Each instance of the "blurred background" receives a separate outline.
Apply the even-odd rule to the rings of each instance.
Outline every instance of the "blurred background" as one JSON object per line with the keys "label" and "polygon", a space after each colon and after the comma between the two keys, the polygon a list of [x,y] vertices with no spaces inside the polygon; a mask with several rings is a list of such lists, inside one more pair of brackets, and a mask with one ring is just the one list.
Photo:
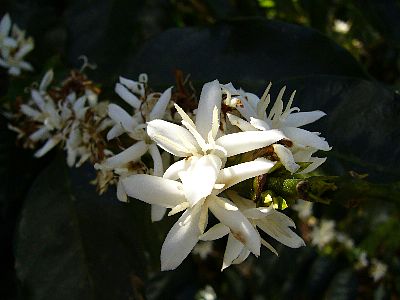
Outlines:
{"label": "blurred background", "polygon": [[23,0],[1,0],[0,17],[8,12],[14,22],[35,39],[35,49],[27,58],[36,70],[15,80],[0,72],[0,99],[3,106],[11,105],[33,80],[39,81],[48,68],[54,68],[57,78],[63,79],[70,69],[82,67],[81,54],[98,67],[87,71],[88,77],[101,85],[101,99],[115,100],[114,85],[120,75],[136,80],[140,73],[148,73],[150,85],[157,88],[175,85],[177,69],[189,76],[198,92],[203,83],[216,78],[260,95],[271,80],[274,94],[285,84],[289,91],[297,90],[295,105],[305,111],[319,109],[329,114],[310,128],[322,133],[333,147],[321,172],[328,175],[347,176],[350,185],[353,179],[366,178],[373,186],[360,186],[360,194],[342,190],[340,200],[329,204],[300,204],[284,211],[295,220],[307,246],[300,249],[278,248],[279,258],[264,249],[259,259],[252,257],[242,264],[220,272],[225,240],[200,247],[175,271],[159,273],[159,253],[161,244],[174,219],[170,218],[154,225],[150,221],[148,206],[136,201],[128,204],[117,202],[114,189],[100,197],[89,183],[95,176],[91,165],[76,169],[66,168],[62,154],[55,151],[43,159],[34,159],[31,152],[16,146],[14,134],[7,129],[7,119],[0,117],[0,299],[400,299],[400,180],[400,148],[399,95],[400,1],[392,0],[275,0],[169,0],[75,0],[65,1]]}

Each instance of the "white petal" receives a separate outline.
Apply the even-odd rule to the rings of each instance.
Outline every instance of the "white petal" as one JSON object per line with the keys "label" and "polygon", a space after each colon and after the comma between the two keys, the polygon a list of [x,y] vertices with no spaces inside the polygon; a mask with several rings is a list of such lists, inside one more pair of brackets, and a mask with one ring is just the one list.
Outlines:
{"label": "white petal", "polygon": [[251,131],[235,133],[226,135],[221,137],[216,140],[216,144],[226,149],[228,157],[242,153],[257,149],[268,146],[282,139],[287,138],[278,130],[269,130],[267,131]]}
{"label": "white petal", "polygon": [[108,109],[108,114],[110,118],[118,124],[121,124],[124,129],[129,132],[133,131],[134,129],[137,125],[137,123],[131,115],[130,115],[123,109],[119,106],[115,104],[109,104]]}
{"label": "white petal", "polygon": [[40,128],[34,132],[29,136],[29,139],[33,141],[38,141],[43,139],[47,137],[48,137],[49,131],[46,127],[42,127]]}
{"label": "white petal", "polygon": [[221,223],[218,223],[209,229],[208,231],[201,235],[200,239],[204,241],[208,241],[215,240],[221,238],[229,233],[230,231],[229,227]]}
{"label": "white petal", "polygon": [[35,152],[34,156],[37,158],[41,157],[44,155],[56,146],[61,140],[60,138],[54,137],[50,139],[36,152]]}
{"label": "white petal", "polygon": [[250,252],[247,248],[243,247],[242,251],[241,252],[237,258],[231,263],[233,264],[239,264],[241,263],[249,256]]}
{"label": "white petal", "polygon": [[[258,233],[253,226],[243,214],[238,210],[226,210],[220,203],[220,201],[215,201],[215,197],[214,199],[210,199],[209,203],[209,207],[211,211],[220,221],[222,223],[229,227],[231,231],[235,238],[239,240],[253,253],[258,256],[260,252],[260,238]],[[233,206],[235,205],[227,199],[219,198],[221,200],[228,203]]]}
{"label": "white petal", "polygon": [[164,216],[166,212],[167,208],[165,208],[165,207],[153,204],[152,206],[151,204],[151,218],[152,222],[156,222],[161,220]]}
{"label": "white petal", "polygon": [[11,19],[8,13],[6,13],[3,17],[0,22],[0,36],[8,36],[9,32],[11,28]]}
{"label": "white petal", "polygon": [[40,112],[36,110],[25,104],[22,104],[20,107],[21,112],[26,115],[32,118],[38,118],[36,117],[40,116]]}
{"label": "white petal", "polygon": [[41,111],[45,111],[46,104],[43,98],[37,90],[31,90],[31,97],[32,99],[35,103],[40,109]]}
{"label": "white petal", "polygon": [[245,92],[245,96],[248,102],[254,110],[255,112],[257,109],[257,107],[260,101],[260,98],[256,95],[252,93]]}
{"label": "white petal", "polygon": [[313,111],[309,112],[303,112],[293,113],[288,116],[284,122],[285,126],[288,127],[300,127],[307,124],[312,123],[324,116],[326,115],[324,112],[320,111]]}
{"label": "white petal", "polygon": [[255,207],[244,210],[243,213],[247,218],[252,219],[262,219],[273,213],[272,209],[273,210],[274,210],[272,206],[268,207]]}
{"label": "white petal", "polygon": [[242,197],[238,194],[238,192],[232,190],[228,190],[224,192],[227,194],[228,198],[232,200],[237,207],[241,210],[246,217],[248,217],[246,214],[246,210],[257,207],[256,206],[256,203],[249,199]]}
{"label": "white petal", "polygon": [[154,174],[155,176],[159,176],[161,177],[163,173],[163,165],[161,155],[159,151],[157,146],[155,144],[151,144],[149,147],[149,152],[153,160],[153,168]]}
{"label": "white petal", "polygon": [[232,125],[236,126],[239,128],[243,131],[257,131],[257,128],[256,128],[248,122],[234,115],[227,113],[228,118]]}
{"label": "white petal", "polygon": [[111,169],[115,168],[120,167],[130,162],[132,162],[136,161],[142,157],[147,151],[148,150],[148,146],[145,142],[141,141],[139,141],[133,145],[116,155],[109,158],[104,162],[104,166],[107,168]]}
{"label": "white petal", "polygon": [[15,54],[15,59],[20,60],[28,53],[33,50],[34,46],[35,45],[31,42],[27,42],[29,43],[23,44],[23,45]]}
{"label": "white petal", "polygon": [[278,94],[277,98],[272,108],[268,117],[268,119],[279,118],[281,115],[283,111],[283,103],[282,98],[286,89],[286,86],[284,86],[280,91]]}
{"label": "white petal", "polygon": [[[5,37],[3,41],[3,45],[8,48],[15,48],[18,46],[18,42],[14,39],[10,37]],[[5,55],[4,55],[5,57],[7,56]],[[8,50],[10,49],[6,49]]]}
{"label": "white petal", "polygon": [[8,73],[11,75],[15,76],[19,76],[21,72],[20,68],[18,67],[13,66],[9,68]]}
{"label": "white petal", "polygon": [[213,113],[214,107],[217,107],[219,113],[221,110],[222,92],[218,80],[214,80],[214,81],[207,83],[203,86],[200,98],[196,116],[196,129],[204,139],[207,139],[208,134],[212,129],[212,125]]}
{"label": "white petal", "polygon": [[46,72],[42,80],[41,81],[39,88],[40,91],[45,91],[52,81],[54,76],[54,74],[53,70],[50,69],[50,70]]}
{"label": "white petal", "polygon": [[191,165],[187,171],[182,171],[178,174],[181,179],[187,200],[193,206],[199,201],[210,195],[216,181],[219,172],[222,165],[221,159],[214,155],[210,154],[201,157]]}
{"label": "white petal", "polygon": [[284,133],[287,137],[288,138],[295,143],[306,146],[312,147],[321,150],[328,151],[332,148],[330,148],[328,143],[323,139],[316,134],[300,128],[291,127],[287,127],[287,128],[282,129]]}
{"label": "white petal", "polygon": [[144,174],[139,174],[135,175],[132,175],[122,180],[123,185],[127,194],[132,197],[150,204],[156,204],[168,208],[172,208],[181,203],[186,201],[183,191],[182,186],[180,182],[170,180],[155,176]]}
{"label": "white petal", "polygon": [[128,202],[128,200],[127,195],[123,186],[121,178],[120,178],[117,184],[117,197],[119,201],[124,202]]}
{"label": "white petal", "polygon": [[161,269],[162,271],[174,269],[180,265],[183,260],[187,257],[197,243],[199,239],[200,232],[199,231],[198,224],[199,214],[191,214],[191,210],[187,210],[179,219],[174,225],[169,232],[163,244],[161,251]]}
{"label": "white petal", "polygon": [[297,173],[301,174],[305,174],[314,171],[316,169],[325,162],[327,158],[311,157],[309,160],[309,162],[313,162],[310,165],[300,172]]}
{"label": "white petal", "polygon": [[264,158],[260,158],[253,161],[239,164],[221,170],[218,175],[217,183],[221,184],[225,184],[224,189],[226,189],[238,183],[253,177],[263,174],[267,173],[276,163]]}
{"label": "white petal", "polygon": [[278,144],[273,144],[274,151],[277,155],[279,157],[280,161],[286,169],[292,173],[292,174],[296,172],[300,167],[294,160],[292,153],[289,149],[282,145]]}
{"label": "white petal", "polygon": [[131,80],[120,76],[119,79],[120,83],[127,87],[130,90],[134,93],[141,95],[139,96],[144,96],[145,91],[143,83]]}
{"label": "white petal", "polygon": [[178,180],[179,178],[179,173],[189,168],[190,164],[194,163],[193,160],[197,160],[200,158],[197,156],[191,156],[191,157],[180,160],[172,164],[165,172],[163,176],[163,178],[174,180]]}
{"label": "white petal", "polygon": [[122,84],[118,83],[117,83],[115,87],[115,92],[125,101],[130,105],[135,108],[139,109],[139,108],[141,104],[140,100],[131,92],[124,86]]}
{"label": "white petal", "polygon": [[249,121],[251,117],[257,117],[257,114],[255,110],[249,102],[245,99],[242,98],[244,97],[240,97],[240,98],[242,105],[243,106],[238,106],[236,107],[237,109],[244,118]]}
{"label": "white petal", "polygon": [[288,217],[280,212],[274,211],[275,213],[269,214],[264,218],[256,221],[257,226],[266,233],[278,241],[287,246],[293,248],[297,248],[305,245],[303,240],[294,232],[289,228],[288,223],[293,223],[293,221]]}
{"label": "white petal", "polygon": [[266,131],[271,129],[271,126],[266,122],[260,119],[254,118],[252,117],[250,120],[251,125],[260,130]]}
{"label": "white petal", "polygon": [[172,87],[171,87],[166,90],[163,93],[160,97],[155,105],[149,115],[149,119],[150,121],[156,119],[162,119],[164,115],[169,102],[171,98],[171,93]]}
{"label": "white petal", "polygon": [[119,136],[125,132],[124,128],[119,124],[116,124],[108,131],[107,136],[107,140],[110,140],[115,138]]}
{"label": "white petal", "polygon": [[86,96],[82,96],[77,99],[73,106],[73,110],[75,113],[78,119],[83,119],[84,116],[86,112],[87,108],[85,110],[84,106],[86,101]]}
{"label": "white petal", "polygon": [[24,61],[20,61],[19,64],[19,68],[21,68],[23,70],[29,71],[33,71],[33,66],[29,63]]}
{"label": "white petal", "polygon": [[272,252],[276,255],[279,256],[278,253],[274,247],[263,239],[261,239],[261,241],[262,245],[269,249]]}
{"label": "white petal", "polygon": [[196,149],[197,142],[187,129],[172,123],[166,121],[160,120],[154,120],[147,123],[147,133],[151,139],[155,141],[159,147],[172,154],[179,157],[186,157],[191,155],[197,152],[197,147]]}
{"label": "white petal", "polygon": [[235,259],[237,259],[240,254],[243,250],[244,249],[244,245],[239,241],[231,234],[229,234],[227,243],[224,255],[222,268],[221,271],[230,266]]}

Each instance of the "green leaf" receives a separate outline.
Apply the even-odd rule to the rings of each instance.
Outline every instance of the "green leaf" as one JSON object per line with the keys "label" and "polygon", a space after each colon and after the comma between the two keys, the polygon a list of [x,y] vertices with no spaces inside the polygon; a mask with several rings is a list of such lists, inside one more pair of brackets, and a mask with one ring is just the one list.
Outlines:
{"label": "green leaf", "polygon": [[187,74],[191,74],[191,78],[196,82],[202,83],[218,78],[222,83],[232,82],[253,91],[265,89],[268,82],[287,78],[311,75],[324,74],[350,76],[365,78],[366,76],[362,69],[350,54],[327,38],[314,30],[296,25],[275,21],[270,21],[260,18],[242,18],[223,22],[204,28],[177,28],[168,30],[148,42],[141,50],[133,62],[123,69],[131,76],[136,77],[139,72],[145,72],[149,74],[150,82],[154,85],[169,85],[173,82],[172,77],[174,69],[180,69]]}
{"label": "green leaf", "polygon": [[160,258],[155,257],[146,240],[152,242],[153,248],[160,250],[160,235],[149,222],[142,221],[149,218],[149,211],[135,201],[131,206],[117,201],[114,190],[100,198],[95,191],[95,187],[87,184],[94,174],[83,168],[70,170],[65,166],[64,157],[58,157],[35,181],[24,204],[16,236],[15,254],[17,275],[21,284],[23,298],[36,299],[54,299],[54,294],[59,299],[137,299],[143,296],[143,284],[151,264],[158,264]]}

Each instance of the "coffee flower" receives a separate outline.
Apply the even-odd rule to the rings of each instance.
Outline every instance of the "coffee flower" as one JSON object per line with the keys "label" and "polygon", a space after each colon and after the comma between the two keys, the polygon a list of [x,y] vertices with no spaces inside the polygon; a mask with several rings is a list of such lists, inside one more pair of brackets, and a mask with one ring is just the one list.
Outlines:
{"label": "coffee flower", "polygon": [[[295,233],[289,227],[296,227],[293,221],[285,215],[275,210],[272,206],[268,207],[257,207],[253,201],[239,196],[236,192],[228,191],[227,194],[234,204],[250,222],[256,230],[257,227],[276,240],[289,247],[293,248],[297,248],[305,245],[304,241]],[[251,252],[245,245],[241,236],[239,236],[223,223],[218,223],[201,236],[200,240],[207,241],[218,239],[228,234],[228,240],[224,256],[222,270],[228,267],[232,264],[238,264],[244,261]],[[257,230],[255,231],[262,244],[277,255],[276,250],[268,242],[261,238]]]}
{"label": "coffee flower", "polygon": [[[214,187],[212,191],[194,204],[186,196],[184,187],[186,183],[150,175],[132,175],[122,181],[124,188],[129,196],[150,204],[160,206],[171,209],[169,216],[184,211],[181,216],[168,233],[161,250],[161,270],[168,270],[175,269],[186,257],[197,243],[204,232],[208,222],[208,210],[239,239],[247,249],[257,256],[259,255],[261,242],[259,235],[253,226],[237,206],[229,200],[218,195],[232,186],[248,179],[268,172],[275,164],[267,159],[260,158],[254,161],[240,164],[222,169],[218,172]],[[208,187],[199,185],[197,189],[206,189],[206,191],[199,191],[200,194],[207,194]]]}
{"label": "coffee flower", "polygon": [[[118,176],[117,191],[117,196],[120,201],[127,202],[127,196],[122,184],[121,180],[131,175],[144,172],[142,167],[136,168],[135,166],[141,165],[140,160],[144,154],[149,153],[153,161],[153,174],[157,176],[162,176],[164,170],[161,155],[159,150],[155,143],[151,140],[146,132],[147,122],[165,117],[170,100],[172,87],[164,91],[161,95],[158,93],[151,93],[146,95],[145,85],[147,82],[147,74],[141,74],[138,82],[121,77],[120,82],[116,84],[115,91],[125,102],[131,106],[133,113],[130,114],[118,105],[112,103],[108,107],[108,114],[114,124],[106,136],[109,141],[125,133],[135,142],[131,146],[119,153],[106,159],[103,163],[96,165],[97,169],[109,170],[114,172]],[[152,207],[152,221],[158,221],[165,215],[165,209],[154,204]]]}
{"label": "coffee flower", "polygon": [[201,94],[195,123],[189,117],[179,106],[175,106],[182,119],[183,127],[163,120],[155,120],[148,123],[147,132],[150,138],[156,142],[159,147],[175,156],[186,158],[173,164],[166,171],[163,177],[175,180],[179,179],[182,181],[185,194],[191,206],[210,194],[213,188],[220,170],[224,165],[228,157],[270,145],[284,138],[283,134],[276,130],[271,130],[263,132],[242,132],[223,135],[219,130],[219,119],[222,96],[220,84],[216,80],[204,85]]}
{"label": "coffee flower", "polygon": [[0,22],[0,66],[1,66],[7,69],[9,74],[15,76],[20,76],[21,70],[32,71],[33,69],[32,65],[24,60],[24,58],[34,47],[34,43],[32,37],[26,38],[25,36],[25,32],[23,31],[16,25],[11,26],[11,21],[10,16],[7,14],[5,14]]}
{"label": "coffee flower", "polygon": [[231,84],[222,87],[229,91],[229,95],[234,95],[229,102],[234,104],[245,120],[233,114],[227,114],[231,123],[239,128],[243,131],[255,131],[259,130],[264,131],[273,129],[277,129],[281,131],[290,142],[285,146],[277,143],[273,145],[274,151],[286,169],[293,173],[297,171],[300,167],[296,162],[310,162],[311,164],[299,173],[305,173],[313,171],[327,159],[325,158],[311,157],[318,150],[328,151],[330,148],[327,142],[317,133],[307,131],[298,127],[311,123],[319,119],[325,115],[322,111],[302,112],[296,107],[291,108],[295,95],[295,91],[292,94],[285,108],[282,100],[286,87],[281,89],[275,102],[270,110],[269,115],[266,111],[270,103],[271,97],[269,93],[271,83],[267,88],[260,100],[256,95],[235,89]]}

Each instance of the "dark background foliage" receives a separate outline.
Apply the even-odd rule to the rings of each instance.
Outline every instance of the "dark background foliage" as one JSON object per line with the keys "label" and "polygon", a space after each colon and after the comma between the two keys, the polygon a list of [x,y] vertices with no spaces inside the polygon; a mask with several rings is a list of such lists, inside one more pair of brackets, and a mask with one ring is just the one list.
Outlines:
{"label": "dark background foliage", "polygon": [[[323,133],[333,147],[324,170],[330,174],[344,175],[350,170],[368,174],[373,182],[392,182],[399,179],[400,145],[399,122],[400,107],[399,96],[395,91],[399,84],[400,6],[398,1],[293,0],[273,1],[199,0],[181,1],[153,0],[143,1],[111,0],[83,1],[5,0],[0,9],[0,15],[9,12],[16,23],[35,39],[35,50],[29,57],[36,71],[18,80],[10,80],[1,72],[0,93],[2,101],[12,101],[34,78],[39,79],[48,67],[53,67],[60,78],[71,68],[81,66],[80,55],[85,55],[98,67],[88,75],[100,83],[105,97],[114,100],[113,87],[120,74],[135,79],[141,71],[148,73],[152,87],[166,87],[174,84],[174,70],[179,69],[190,76],[197,90],[205,82],[217,78],[222,82],[232,81],[236,85],[260,94],[269,81],[273,81],[273,94],[284,84],[291,91],[297,89],[296,104],[303,110],[321,109],[329,114],[313,128]],[[261,295],[268,299],[352,299],[356,298],[397,299],[400,293],[400,271],[398,225],[398,204],[391,204],[380,198],[359,208],[346,209],[335,203],[329,207],[317,206],[315,213],[342,221],[347,231],[372,254],[389,264],[390,279],[381,284],[373,284],[366,274],[354,271],[343,253],[332,256],[321,255],[309,246],[299,250],[279,248],[280,257],[276,258],[265,251],[257,261],[253,260],[238,268],[233,267],[220,274],[222,244],[217,244],[216,254],[205,261],[192,256],[173,272],[159,273],[159,248],[172,220],[150,224],[148,207],[135,201],[128,204],[118,202],[113,190],[101,197],[97,196],[94,187],[88,184],[95,174],[89,165],[75,170],[66,168],[62,155],[53,153],[41,160],[33,160],[31,151],[23,151],[15,143],[15,135],[8,131],[6,119],[0,120],[0,267],[0,299],[126,299],[192,299],[199,288],[210,283],[223,299],[251,299]],[[392,213],[392,217],[377,229],[367,222],[377,205]],[[336,32],[333,25],[337,19],[352,24],[347,34]],[[360,218],[360,211],[368,212]]]}

